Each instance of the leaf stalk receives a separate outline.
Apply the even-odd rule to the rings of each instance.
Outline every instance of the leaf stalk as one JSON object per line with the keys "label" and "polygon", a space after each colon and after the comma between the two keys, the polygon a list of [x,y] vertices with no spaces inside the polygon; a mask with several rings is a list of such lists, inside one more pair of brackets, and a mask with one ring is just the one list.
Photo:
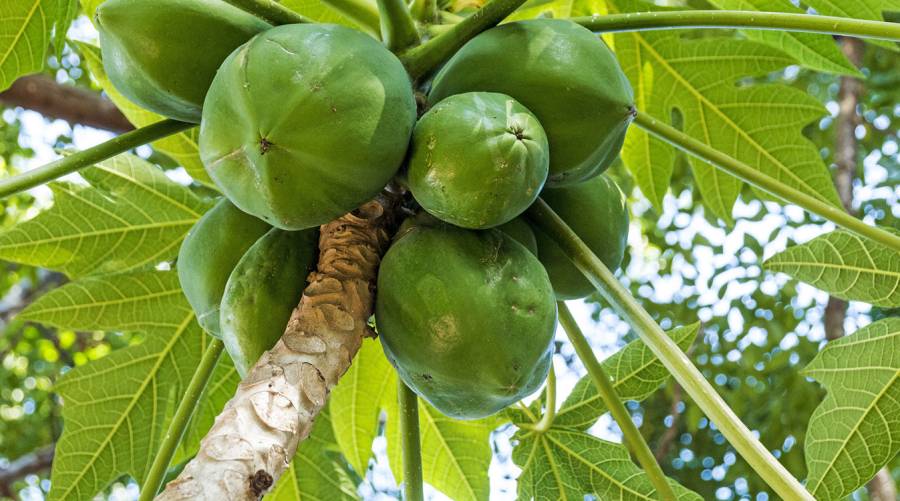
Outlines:
{"label": "leaf stalk", "polygon": [[692,28],[714,28],[737,29],[778,30],[850,36],[891,41],[900,41],[900,24],[896,23],[797,13],[715,10],[689,10],[685,11],[645,12],[578,17],[572,18],[573,21],[593,31],[602,33]]}
{"label": "leaf stalk", "polygon": [[290,9],[273,0],[224,0],[228,3],[260,18],[276,26],[288,24],[309,23],[313,21]]}
{"label": "leaf stalk", "polygon": [[417,395],[398,378],[399,417],[401,433],[401,441],[404,478],[404,499],[408,501],[422,501],[424,497],[422,462],[420,435],[418,400]]}
{"label": "leaf stalk", "polygon": [[191,128],[197,125],[173,120],[164,120],[145,127],[123,134],[98,145],[78,152],[37,168],[12,177],[0,180],[0,199],[32,188],[108,159],[137,147]]}
{"label": "leaf stalk", "polygon": [[142,487],[139,501],[150,501],[154,499],[165,479],[172,458],[183,437],[191,418],[199,403],[201,395],[205,388],[214,370],[225,345],[220,339],[212,339],[189,383],[172,419]]}
{"label": "leaf stalk", "polygon": [[776,493],[784,499],[814,501],[813,497],[802,486],[755,437],[682,351],[620,283],[606,266],[573,231],[541,198],[526,211],[528,218],[555,241],[604,298],[629,322],[641,339],[670,372],[734,448]]}
{"label": "leaf stalk", "polygon": [[480,9],[451,28],[425,43],[401,54],[400,58],[410,75],[415,79],[422,77],[447,60],[460,48],[467,42],[480,33],[496,25],[521,6],[525,0],[491,0]]}
{"label": "leaf stalk", "polygon": [[732,157],[697,140],[659,120],[639,112],[634,123],[654,136],[687,153],[706,161],[715,167],[767,192],[789,203],[794,204],[811,213],[826,219],[862,237],[868,238],[900,253],[900,236],[883,230],[875,226],[871,226],[847,213],[842,207],[832,205],[789,186]]}
{"label": "leaf stalk", "polygon": [[404,0],[377,0],[378,9],[380,13],[380,27],[382,40],[388,48],[395,53],[418,44],[420,37],[411,13]]}
{"label": "leaf stalk", "polygon": [[638,461],[654,486],[659,497],[665,501],[675,501],[677,497],[651,450],[633,421],[627,409],[618,396],[613,385],[595,355],[588,341],[564,302],[558,301],[559,321],[573,346],[579,358],[584,365],[601,398],[611,413],[614,419],[622,431],[625,444]]}

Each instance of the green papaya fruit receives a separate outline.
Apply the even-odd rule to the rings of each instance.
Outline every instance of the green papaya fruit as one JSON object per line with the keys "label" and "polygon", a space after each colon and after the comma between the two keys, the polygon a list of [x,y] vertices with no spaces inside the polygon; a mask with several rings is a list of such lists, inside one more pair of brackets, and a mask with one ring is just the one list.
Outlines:
{"label": "green papaya fruit", "polygon": [[376,304],[376,325],[386,354],[406,384],[446,415],[460,419],[475,419],[490,415],[532,393],[540,387],[549,369],[556,318],[556,309],[551,284],[540,262],[523,246],[499,230],[472,231],[444,224],[439,226],[415,226],[393,244],[385,255],[379,271]]}
{"label": "green papaya fruit", "polygon": [[273,229],[252,245],[230,274],[222,297],[220,315],[221,337],[240,375],[244,377],[264,352],[272,348],[282,335],[293,310],[297,306],[307,282],[307,277],[315,268],[318,252],[318,229],[292,232]]}
{"label": "green papaya fruit", "polygon": [[232,51],[257,34],[272,27],[264,21],[222,0],[106,0],[96,9],[95,18],[99,34],[104,67],[115,88],[132,101],[149,110],[174,119],[195,123],[199,122],[204,98],[219,66]]}
{"label": "green papaya fruit", "polygon": [[200,133],[200,155],[211,177],[236,206],[282,229],[295,230],[318,226],[349,212],[375,196],[394,175],[403,161],[416,116],[416,105],[409,79],[400,61],[372,37],[350,28],[325,24],[284,25],[262,33],[230,55],[222,65],[206,98]]}
{"label": "green papaya fruit", "polygon": [[229,275],[247,250],[272,227],[268,224],[238,209],[224,197],[211,209],[199,219],[188,233],[180,248],[176,266],[180,282],[184,293],[192,307],[202,328],[214,336],[219,337],[219,308]]}
{"label": "green papaya fruit", "polygon": [[[537,243],[535,235],[529,224],[521,217],[519,217],[495,228],[503,232],[527,248],[533,255],[537,256]],[[416,227],[422,226],[431,227],[440,227],[449,224],[438,219],[423,210],[413,216],[406,218],[400,226],[394,238],[398,239]]]}
{"label": "green papaya fruit", "polygon": [[549,148],[546,135],[536,117],[514,99],[503,94],[484,92],[472,92],[451,96],[439,102],[420,118],[413,131],[408,176],[409,188],[415,198],[426,211],[447,222],[464,228],[483,229],[506,223],[519,215],[535,201],[547,178],[549,165]]}
{"label": "green papaya fruit", "polygon": [[533,255],[537,256],[538,252],[537,241],[534,233],[530,226],[521,216],[497,227],[498,229],[526,247]]}
{"label": "green papaya fruit", "polygon": [[[581,184],[564,188],[543,190],[541,197],[575,232],[613,273],[620,267],[625,252],[629,225],[629,215],[625,196],[613,180],[604,174]],[[554,240],[538,228],[534,228],[539,258],[546,269],[557,297],[564,300],[583,298],[593,293],[595,288],[576,267]]]}
{"label": "green papaya fruit", "polygon": [[603,172],[620,152],[626,131],[635,114],[633,91],[614,55],[598,36],[569,20],[536,19],[505,24],[482,33],[467,43],[451,58],[434,79],[429,96],[429,103],[437,103],[451,95],[474,91],[498,92],[512,96],[538,117],[549,139],[550,153],[550,171],[547,186],[557,187],[581,182]]}

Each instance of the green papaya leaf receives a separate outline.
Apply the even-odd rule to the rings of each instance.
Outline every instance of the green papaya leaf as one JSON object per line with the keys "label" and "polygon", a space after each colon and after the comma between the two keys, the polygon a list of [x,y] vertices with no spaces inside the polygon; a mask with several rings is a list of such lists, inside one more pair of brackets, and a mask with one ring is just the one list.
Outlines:
{"label": "green papaya leaf", "polygon": [[[388,454],[391,468],[398,482],[402,482],[402,463],[400,457],[397,391],[398,380],[395,371],[386,358],[378,341],[365,340],[351,367],[331,395],[332,416],[335,436],[344,455],[359,474],[364,476],[372,450],[372,442],[378,433],[379,416],[383,410],[387,412],[387,428]],[[495,419],[472,421],[457,421],[446,417],[422,401],[420,405],[420,434],[422,445],[424,481],[454,500],[485,499],[489,493],[489,483],[485,474],[490,464],[491,452],[488,440],[491,432],[500,423]]]}
{"label": "green papaya leaf", "polygon": [[863,301],[875,305],[889,308],[900,307],[900,254],[885,246],[843,230],[837,230],[814,239],[804,244],[791,247],[767,260],[763,265],[771,271],[782,272],[843,299]]}
{"label": "green papaya leaf", "polygon": [[[518,483],[519,498],[539,500],[583,499],[588,495],[605,501],[620,500],[657,500],[655,490],[648,477],[632,461],[624,446],[596,438],[582,431],[554,426],[544,433],[520,432],[513,438],[519,442],[513,450],[513,460],[522,470]],[[682,486],[673,480],[669,480],[679,500],[702,500],[700,496]]]}
{"label": "green papaya leaf", "polygon": [[601,14],[606,12],[605,3],[601,0],[529,0],[507,18],[506,22],[518,20],[530,19],[545,16],[551,16],[554,18],[567,18],[579,16],[586,16],[594,14]]}
{"label": "green papaya leaf", "polygon": [[142,482],[147,473],[176,406],[211,339],[200,328],[189,305],[183,297],[176,273],[169,271],[144,271],[80,279],[47,293],[20,314],[19,318],[65,329],[144,332],[147,338],[140,344],[116,351],[106,357],[72,370],[63,377],[56,388],[64,403],[62,413],[65,425],[57,446],[53,467],[50,499],[89,499],[125,473]]}
{"label": "green papaya leaf", "polygon": [[317,416],[312,432],[300,445],[290,467],[281,477],[271,492],[263,498],[267,501],[290,501],[306,499],[333,500],[350,500],[359,499],[355,484],[350,477],[347,464],[341,456],[332,427],[329,407],[325,407]]}
{"label": "green papaya leaf", "polygon": [[844,499],[864,484],[900,452],[900,350],[900,318],[895,317],[879,321],[861,329],[852,335],[830,342],[804,370],[803,374],[820,382],[828,391],[826,398],[815,410],[810,420],[805,442],[805,452],[808,471],[807,489],[818,499],[823,501]]}
{"label": "green papaya leaf", "polygon": [[[164,120],[165,117],[146,110],[129,100],[116,89],[108,78],[103,67],[101,54],[98,47],[84,43],[77,43],[78,46],[93,77],[112,101],[135,126],[141,127]],[[170,157],[185,169],[194,180],[212,188],[216,187],[206,172],[199,155],[199,128],[194,128],[168,137],[153,143],[154,148]]]}
{"label": "green papaya leaf", "polygon": [[[641,401],[647,398],[670,378],[669,372],[642,341],[634,340],[600,364],[613,381],[613,385],[619,398],[624,401]],[[596,421],[607,409],[589,376],[584,376],[576,385],[557,413],[554,424],[579,429],[586,429],[593,425]],[[695,339],[699,328],[699,322],[692,325],[674,329],[668,333],[682,350],[687,350]]]}
{"label": "green papaya leaf", "polygon": [[[320,23],[326,23],[341,24],[365,30],[360,25],[345,16],[330,6],[326,2],[319,0],[282,0],[282,4],[292,10]],[[360,3],[370,3],[373,8],[375,8],[375,2],[368,0],[364,0]]]}
{"label": "green papaya leaf", "polygon": [[[720,151],[740,160],[785,184],[837,207],[840,203],[829,172],[814,144],[802,134],[803,127],[826,113],[816,99],[799,90],[782,85],[765,84],[737,86],[738,81],[746,77],[762,76],[795,63],[795,59],[776,49],[757,42],[727,38],[682,39],[668,31],[617,33],[614,37],[616,54],[635,91],[637,109],[650,115],[668,121],[675,115],[680,116],[684,132]],[[636,127],[631,127],[621,156],[644,194],[659,208],[668,187],[676,157],[675,150]],[[707,207],[718,217],[730,222],[732,207],[744,183],[691,156],[694,179]],[[609,4],[612,13],[652,10],[658,9],[634,0],[611,0]]]}
{"label": "green papaya leaf", "polygon": [[82,175],[92,186],[87,187],[64,183],[50,184],[54,194],[54,205],[37,216],[0,234],[0,258],[61,271],[71,276],[122,271],[154,265],[174,257],[185,234],[208,207],[206,203],[185,187],[173,182],[159,169],[135,156],[122,155],[82,171]]}
{"label": "green papaya leaf", "polygon": [[53,29],[57,34],[55,40],[58,46],[64,40],[66,31],[73,18],[72,0],[20,0],[16,1],[4,1],[0,7],[0,91],[6,90],[18,77],[43,70],[49,51]]}
{"label": "green papaya leaf", "polygon": [[[761,42],[781,50],[797,59],[799,63],[810,69],[824,72],[862,77],[861,73],[851,64],[843,54],[832,36],[828,35],[821,35],[781,30],[756,30],[748,29],[743,31],[749,39]],[[800,10],[787,0],[711,0],[712,4],[721,9],[772,12],[804,13]]]}

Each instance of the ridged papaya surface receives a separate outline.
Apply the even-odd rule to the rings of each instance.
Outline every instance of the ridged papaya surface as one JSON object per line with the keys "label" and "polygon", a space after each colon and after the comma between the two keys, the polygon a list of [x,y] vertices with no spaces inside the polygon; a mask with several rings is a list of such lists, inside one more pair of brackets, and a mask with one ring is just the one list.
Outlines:
{"label": "ridged papaya surface", "polygon": [[376,304],[376,319],[379,335],[387,355],[405,383],[447,416],[462,419],[475,419],[493,414],[537,390],[548,372],[552,353],[551,343],[556,323],[556,307],[550,282],[540,262],[523,246],[499,230],[472,231],[444,224],[437,226],[413,226],[394,243],[385,256],[379,271]]}
{"label": "ridged papaya surface", "polygon": [[546,134],[535,116],[514,99],[503,94],[483,92],[472,92],[450,96],[438,103],[420,118],[413,132],[408,177],[410,190],[424,209],[442,220],[465,228],[484,229],[506,223],[519,215],[533,203],[546,181],[549,164],[549,149]]}
{"label": "ridged papaya surface", "polygon": [[297,305],[307,282],[307,275],[315,269],[318,252],[318,229],[293,232],[272,229],[252,246],[241,259],[230,275],[222,298],[220,314],[221,338],[239,373],[243,377],[265,351],[271,349],[284,332],[292,311]]}
{"label": "ridged papaya surface", "polygon": [[219,66],[233,50],[257,34],[272,27],[264,21],[222,0],[106,0],[96,9],[95,18],[99,32],[104,68],[117,90],[134,102],[149,110],[174,119],[197,123],[201,118],[201,109],[207,92]]}
{"label": "ridged papaya surface", "polygon": [[437,103],[451,95],[474,91],[499,92],[513,97],[538,117],[549,139],[550,153],[550,173],[547,186],[564,186],[584,181],[603,172],[620,152],[627,128],[634,117],[634,99],[632,90],[614,55],[600,38],[585,28],[567,20],[537,19],[505,24],[482,33],[467,43],[451,58],[434,79],[429,96],[429,103]]}
{"label": "ridged papaya surface", "polygon": [[183,291],[196,314],[201,327],[212,335],[219,337],[219,312],[220,304],[229,275],[249,248],[271,228],[267,223],[241,211],[223,197],[216,205],[200,218],[189,232],[181,246],[177,261],[177,271]]}
{"label": "ridged papaya surface", "polygon": [[376,195],[394,175],[404,158],[416,116],[416,105],[408,75],[397,58],[372,37],[350,28],[325,24],[298,24],[279,26],[256,37],[229,56],[220,69],[207,96],[200,133],[200,155],[212,179],[238,207],[283,229],[296,230],[320,226],[354,209]]}
{"label": "ridged papaya surface", "polygon": [[[610,270],[614,272],[621,266],[627,244],[629,217],[625,196],[613,180],[604,174],[584,183],[566,188],[544,190],[540,196],[576,233]],[[594,292],[594,288],[555,242],[538,228],[534,228],[538,249],[538,257],[546,269],[558,298],[567,300],[586,297]]]}

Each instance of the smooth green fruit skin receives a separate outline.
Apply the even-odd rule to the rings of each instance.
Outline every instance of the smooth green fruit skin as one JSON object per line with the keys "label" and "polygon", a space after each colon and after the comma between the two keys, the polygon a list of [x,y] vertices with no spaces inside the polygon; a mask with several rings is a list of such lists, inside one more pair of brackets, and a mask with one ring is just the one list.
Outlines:
{"label": "smooth green fruit skin", "polygon": [[524,246],[534,255],[538,255],[537,241],[534,232],[526,221],[521,216],[497,227],[497,229],[505,233]]}
{"label": "smooth green fruit skin", "polygon": [[469,229],[486,229],[508,222],[519,215],[535,201],[547,178],[549,165],[549,147],[546,134],[535,116],[514,99],[503,94],[483,92],[472,92],[450,96],[436,104],[417,123],[413,133],[408,178],[410,190],[425,210],[446,222]]}
{"label": "smooth green fruit skin", "polygon": [[[572,187],[544,190],[541,197],[574,231],[611,271],[615,272],[621,264],[626,250],[629,224],[629,215],[625,196],[615,182],[606,175],[601,175],[589,181]],[[547,271],[557,297],[562,300],[583,298],[595,292],[595,288],[574,265],[555,241],[538,228],[534,228],[539,258]]]}
{"label": "smooth green fruit skin", "polygon": [[318,252],[318,230],[314,229],[294,232],[272,229],[252,246],[241,259],[230,275],[222,298],[220,314],[221,337],[240,375],[244,377],[264,352],[272,348],[281,337],[293,310],[298,304],[307,283],[307,277],[315,268]]}
{"label": "smooth green fruit skin", "polygon": [[376,305],[376,322],[385,353],[405,383],[444,414],[459,419],[476,419],[490,415],[532,393],[540,387],[549,370],[556,319],[556,308],[550,282],[540,262],[522,245],[498,230],[474,231],[443,225],[438,227],[416,226],[393,244],[385,256],[379,271]]}
{"label": "smooth green fruit skin", "polygon": [[170,118],[193,123],[199,123],[204,99],[219,66],[233,50],[257,34],[272,27],[266,22],[221,0],[106,0],[96,10],[95,19],[99,31],[104,68],[115,88],[132,101],[149,110]]}
{"label": "smooth green fruit skin", "polygon": [[613,54],[600,38],[585,28],[567,20],[537,19],[505,24],[482,33],[463,46],[448,62],[434,79],[429,97],[429,103],[437,103],[451,95],[474,91],[498,92],[512,96],[537,116],[549,139],[550,153],[550,172],[547,185],[557,187],[582,182],[603,172],[619,154],[627,128],[634,116],[634,99],[631,87]]}
{"label": "smooth green fruit skin", "polygon": [[220,337],[219,316],[220,304],[229,275],[249,248],[271,228],[267,223],[241,211],[224,198],[199,219],[188,233],[181,246],[177,261],[177,271],[183,291],[193,309],[202,328],[216,337]]}
{"label": "smooth green fruit skin", "polygon": [[280,26],[259,35],[230,55],[219,70],[205,101],[200,133],[200,154],[210,176],[237,207],[283,229],[296,230],[318,226],[349,212],[374,197],[390,181],[404,159],[417,111],[410,81],[399,60],[372,37],[346,27],[323,24],[298,24]]}

